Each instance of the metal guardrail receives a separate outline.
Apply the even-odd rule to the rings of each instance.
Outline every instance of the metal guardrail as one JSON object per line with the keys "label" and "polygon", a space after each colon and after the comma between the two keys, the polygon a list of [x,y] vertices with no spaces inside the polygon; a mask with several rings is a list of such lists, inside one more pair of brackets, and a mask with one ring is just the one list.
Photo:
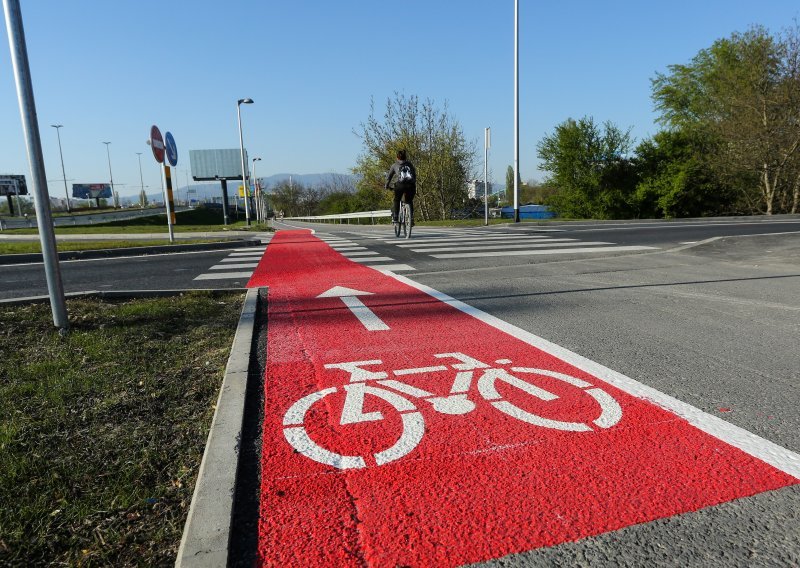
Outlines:
{"label": "metal guardrail", "polygon": [[374,210],[376,211],[352,212],[354,213],[335,214],[312,216],[301,216],[283,217],[283,220],[289,220],[315,222],[324,222],[341,223],[345,220],[349,225],[350,219],[356,219],[359,224],[362,219],[370,219],[370,224],[375,224],[375,219],[387,218],[391,218],[391,210]]}
{"label": "metal guardrail", "polygon": [[[110,211],[98,213],[91,213],[80,215],[68,215],[52,216],[54,227],[89,225],[149,216],[162,215],[166,212],[164,207],[159,208],[137,209],[114,211]],[[30,215],[26,217],[12,217],[0,218],[0,230],[20,228],[33,228],[37,227],[37,220],[35,215]]]}

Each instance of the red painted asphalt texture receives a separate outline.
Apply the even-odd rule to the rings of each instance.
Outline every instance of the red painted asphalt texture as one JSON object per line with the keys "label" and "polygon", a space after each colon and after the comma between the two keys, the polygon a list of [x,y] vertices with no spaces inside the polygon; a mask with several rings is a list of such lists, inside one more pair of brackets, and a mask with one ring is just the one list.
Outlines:
{"label": "red painted asphalt texture", "polygon": [[[269,286],[268,354],[265,387],[259,563],[266,566],[454,566],[575,540],[793,484],[798,480],[697,429],[670,412],[625,393],[576,368],[388,276],[348,260],[307,231],[277,232],[247,286]],[[475,371],[468,398],[476,404],[474,411],[456,416],[436,412],[429,402],[404,394],[424,418],[424,437],[408,454],[378,466],[373,455],[396,444],[403,428],[400,413],[379,396],[365,396],[363,412],[381,411],[383,420],[340,425],[348,372],[323,365],[377,359],[383,363],[363,367],[439,395],[449,394],[456,370],[394,377],[390,371],[444,364],[435,354],[459,352],[497,368],[526,367],[560,372],[598,386],[617,401],[623,416],[610,428],[592,425],[602,412],[599,403],[580,388],[545,375],[517,375],[559,397],[545,402],[504,381],[495,383],[503,398],[530,413],[555,420],[590,424],[589,432],[562,431],[527,423],[501,412],[479,394],[476,384],[481,371]],[[312,393],[333,387],[337,390],[313,404],[301,420],[311,443],[340,455],[365,456],[365,468],[343,469],[320,463],[295,450],[284,431],[284,416],[295,402]],[[359,299],[391,329],[369,332],[339,298],[317,298],[335,285],[373,293]]]}

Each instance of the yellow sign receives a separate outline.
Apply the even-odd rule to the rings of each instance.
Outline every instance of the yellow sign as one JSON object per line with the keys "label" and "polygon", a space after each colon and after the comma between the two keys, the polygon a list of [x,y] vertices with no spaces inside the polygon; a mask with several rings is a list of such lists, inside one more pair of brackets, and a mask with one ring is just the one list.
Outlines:
{"label": "yellow sign", "polygon": [[[238,196],[244,198],[244,191],[243,186],[239,186],[238,189]],[[248,189],[248,197],[252,197],[252,189],[251,191],[249,187]]]}

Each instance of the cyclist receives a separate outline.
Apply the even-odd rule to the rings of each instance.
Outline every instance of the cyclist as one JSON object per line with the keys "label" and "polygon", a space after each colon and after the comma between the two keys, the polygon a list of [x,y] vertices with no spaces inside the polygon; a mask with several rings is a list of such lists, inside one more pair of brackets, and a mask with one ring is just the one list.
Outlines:
{"label": "cyclist", "polygon": [[[394,195],[391,213],[393,223],[398,222],[398,216],[400,200],[405,194],[405,201],[409,204],[409,208],[412,226],[414,225],[413,218],[413,199],[416,193],[416,171],[414,166],[407,158],[406,151],[401,149],[396,154],[396,161],[391,167],[388,173],[385,188],[394,190]],[[394,177],[396,178],[395,183],[390,185]]]}

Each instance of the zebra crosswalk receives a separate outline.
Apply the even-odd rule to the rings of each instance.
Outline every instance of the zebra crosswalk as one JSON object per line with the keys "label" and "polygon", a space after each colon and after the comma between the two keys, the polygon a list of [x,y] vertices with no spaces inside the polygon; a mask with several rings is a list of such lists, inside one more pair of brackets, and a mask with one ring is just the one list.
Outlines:
{"label": "zebra crosswalk", "polygon": [[[407,263],[410,253],[415,258],[427,261],[436,260],[498,257],[591,254],[633,252],[656,250],[656,247],[635,245],[620,245],[607,241],[583,240],[569,236],[561,229],[514,230],[501,232],[476,229],[427,229],[414,232],[411,239],[398,239],[388,235],[356,234],[351,238],[337,234],[316,234],[323,240],[340,253],[354,261],[379,269],[391,270],[389,263],[398,262],[387,246],[396,247],[398,256],[404,259],[404,263],[399,265],[399,270],[416,270]],[[371,250],[372,242],[381,252]]]}
{"label": "zebra crosswalk", "polygon": [[208,268],[208,272],[199,275],[193,280],[224,280],[245,279],[249,280],[253,272],[257,266],[266,249],[266,243],[259,246],[233,249],[229,255],[218,263]]}
{"label": "zebra crosswalk", "polygon": [[367,247],[347,238],[331,234],[318,233],[316,236],[325,242],[335,250],[347,258],[353,261],[379,270],[395,272],[412,271],[416,269],[404,263],[397,263],[394,258],[382,254],[376,251],[370,251]]}

